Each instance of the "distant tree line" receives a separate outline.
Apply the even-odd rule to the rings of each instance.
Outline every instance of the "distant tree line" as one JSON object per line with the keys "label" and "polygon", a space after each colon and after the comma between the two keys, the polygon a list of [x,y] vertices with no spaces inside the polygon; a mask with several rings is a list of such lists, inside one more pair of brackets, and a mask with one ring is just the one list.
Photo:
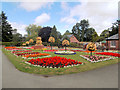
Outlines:
{"label": "distant tree line", "polygon": [[[109,28],[105,30],[103,30],[103,31],[100,35],[99,37],[96,31],[93,27],[90,27],[89,21],[84,19],[79,22],[76,23],[73,27],[70,33],[69,29],[68,31],[67,29],[66,31],[62,36],[61,34],[57,29],[55,25],[52,27],[47,26],[47,27],[38,26],[34,24],[30,24],[30,25],[26,27],[26,30],[27,34],[23,36],[19,33],[18,34],[17,29],[13,29],[11,26],[11,24],[7,21],[7,17],[3,11],[2,11],[0,15],[0,41],[5,42],[24,42],[29,40],[32,39],[33,39],[35,44],[36,38],[36,37],[40,36],[41,37],[43,42],[48,42],[48,38],[51,36],[55,38],[55,43],[60,43],[61,38],[67,35],[73,34],[78,40],[79,41],[94,41],[92,42],[102,41],[106,39],[108,37],[118,33],[118,25],[117,21]],[[111,27],[111,32],[110,30]]]}

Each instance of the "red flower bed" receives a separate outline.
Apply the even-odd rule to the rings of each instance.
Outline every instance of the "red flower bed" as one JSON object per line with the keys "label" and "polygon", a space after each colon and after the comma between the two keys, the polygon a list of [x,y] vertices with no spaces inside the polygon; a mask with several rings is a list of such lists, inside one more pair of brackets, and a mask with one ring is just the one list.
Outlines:
{"label": "red flower bed", "polygon": [[103,55],[107,55],[116,57],[120,57],[120,54],[116,53],[106,52],[102,52],[98,53],[94,53],[96,54]]}
{"label": "red flower bed", "polygon": [[12,53],[16,53],[23,52],[32,52],[32,50],[25,50],[23,51],[12,51]]}
{"label": "red flower bed", "polygon": [[44,52],[55,52],[59,50],[57,50],[44,50]]}
{"label": "red flower bed", "polygon": [[29,61],[27,62],[33,65],[38,65],[42,67],[46,67],[44,68],[49,67],[55,68],[56,66],[56,68],[60,67],[61,68],[65,66],[78,65],[83,63],[81,62],[79,62],[72,59],[68,59],[63,57],[54,56],[56,57],[45,58],[39,59],[41,58],[36,59],[32,59]]}
{"label": "red flower bed", "polygon": [[18,56],[23,56],[31,54],[39,54],[39,52],[31,52],[29,53],[20,53],[14,54]]}

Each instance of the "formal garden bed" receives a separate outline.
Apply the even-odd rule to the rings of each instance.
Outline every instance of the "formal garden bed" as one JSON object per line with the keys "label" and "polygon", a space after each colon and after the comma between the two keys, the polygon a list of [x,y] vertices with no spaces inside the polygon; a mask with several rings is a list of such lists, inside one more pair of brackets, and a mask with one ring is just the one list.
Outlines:
{"label": "formal garden bed", "polygon": [[[25,50],[20,51],[20,52],[15,50],[16,53],[11,53],[11,50],[8,51],[4,48],[2,48],[2,50],[9,59],[15,66],[18,70],[29,73],[39,74],[46,75],[59,75],[66,74],[77,73],[90,70],[102,67],[113,64],[117,64],[118,63],[118,59],[116,58],[106,61],[102,62],[94,63],[92,63],[81,57],[79,56],[82,55],[91,55],[88,53],[84,52],[76,51],[76,54],[72,55],[60,55],[54,54],[54,52],[45,52],[41,50],[37,50],[29,49],[32,51],[26,51],[28,50],[25,48],[21,48]],[[34,60],[33,61],[37,59],[39,61],[43,60],[43,61],[47,59],[53,58],[57,57],[55,56],[57,55],[58,58],[62,58],[66,59],[62,61],[73,60],[75,60],[75,62],[78,62],[73,65],[69,65],[74,63],[67,62],[66,64],[61,64],[61,61],[54,61],[58,64],[53,66],[53,62],[52,64],[50,64],[47,63],[47,65],[45,61],[44,64],[37,65],[32,64],[31,66],[30,62],[31,64],[30,59],[31,61]],[[35,54],[37,53],[45,53],[50,55],[50,57],[41,57],[43,58],[38,57],[34,58],[34,59],[31,58],[27,59],[29,58],[26,59],[22,58],[22,56]],[[93,55],[95,55],[94,52]],[[50,63],[53,61],[49,62]],[[44,66],[39,66],[42,65]],[[54,64],[56,64],[55,62]],[[27,52],[24,52],[25,51]],[[19,56],[16,56],[17,55]],[[46,65],[48,66],[45,66]]]}
{"label": "formal garden bed", "polygon": [[100,62],[100,61],[104,61],[114,59],[114,58],[104,56],[100,56],[92,55],[93,56],[87,55],[80,55],[80,56],[89,61],[93,63]]}

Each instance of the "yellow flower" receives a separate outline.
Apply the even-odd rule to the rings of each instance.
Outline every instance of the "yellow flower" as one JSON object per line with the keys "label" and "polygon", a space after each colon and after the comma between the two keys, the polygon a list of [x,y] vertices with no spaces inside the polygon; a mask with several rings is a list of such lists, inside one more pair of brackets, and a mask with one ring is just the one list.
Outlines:
{"label": "yellow flower", "polygon": [[21,44],[24,46],[27,44],[25,43]]}
{"label": "yellow flower", "polygon": [[62,45],[69,45],[69,41],[65,39],[65,40],[62,41]]}
{"label": "yellow flower", "polygon": [[26,41],[26,44],[29,44],[29,41]]}
{"label": "yellow flower", "polygon": [[86,49],[90,51],[95,51],[96,49],[96,44],[91,42],[87,45]]}
{"label": "yellow flower", "polygon": [[41,37],[38,37],[35,39],[40,40],[41,40]]}
{"label": "yellow flower", "polygon": [[32,38],[31,40],[30,38],[29,43],[33,43],[34,42]]}
{"label": "yellow flower", "polygon": [[55,42],[55,38],[53,37],[49,37],[49,40],[47,41],[54,43]]}

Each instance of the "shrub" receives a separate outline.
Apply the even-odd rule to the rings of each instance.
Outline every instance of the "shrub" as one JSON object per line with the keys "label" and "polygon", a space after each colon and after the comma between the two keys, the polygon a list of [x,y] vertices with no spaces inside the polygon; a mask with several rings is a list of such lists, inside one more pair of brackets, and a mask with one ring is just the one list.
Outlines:
{"label": "shrub", "polygon": [[47,42],[43,42],[41,43],[45,46],[49,46],[50,44]]}
{"label": "shrub", "polygon": [[2,45],[9,46],[20,46],[22,44],[19,42],[2,42]]}
{"label": "shrub", "polygon": [[84,46],[77,43],[70,43],[70,47],[74,47],[81,48]]}

